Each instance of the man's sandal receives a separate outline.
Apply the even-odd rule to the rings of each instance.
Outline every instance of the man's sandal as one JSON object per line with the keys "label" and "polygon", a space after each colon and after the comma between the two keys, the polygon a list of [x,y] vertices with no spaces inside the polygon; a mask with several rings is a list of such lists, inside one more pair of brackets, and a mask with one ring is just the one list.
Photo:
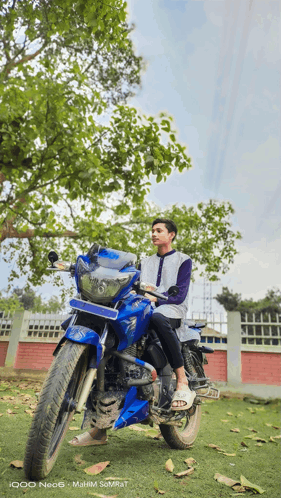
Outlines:
{"label": "man's sandal", "polygon": [[[193,404],[193,402],[196,396],[196,392],[195,391],[187,390],[177,390],[179,391],[175,391],[175,392],[172,399],[171,410],[174,411],[181,411],[189,409]],[[173,402],[183,401],[185,404],[181,406],[173,406]]]}
{"label": "man's sandal", "polygon": [[99,434],[101,432],[98,428],[96,432],[93,436],[88,432],[86,432],[73,438],[69,443],[69,445],[82,447],[83,446],[102,445],[107,444],[107,435],[103,433]]}

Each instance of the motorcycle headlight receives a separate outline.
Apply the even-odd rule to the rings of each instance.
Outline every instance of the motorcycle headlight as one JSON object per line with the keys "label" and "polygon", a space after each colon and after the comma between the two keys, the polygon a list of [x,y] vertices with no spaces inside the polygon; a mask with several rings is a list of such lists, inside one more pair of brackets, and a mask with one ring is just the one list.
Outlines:
{"label": "motorcycle headlight", "polygon": [[116,276],[110,275],[105,275],[104,268],[101,275],[98,274],[100,269],[85,274],[80,277],[79,285],[82,295],[91,300],[98,303],[102,303],[109,302],[115,298],[121,291],[130,281],[134,274],[132,273],[128,273],[123,276],[118,271],[114,271]]}

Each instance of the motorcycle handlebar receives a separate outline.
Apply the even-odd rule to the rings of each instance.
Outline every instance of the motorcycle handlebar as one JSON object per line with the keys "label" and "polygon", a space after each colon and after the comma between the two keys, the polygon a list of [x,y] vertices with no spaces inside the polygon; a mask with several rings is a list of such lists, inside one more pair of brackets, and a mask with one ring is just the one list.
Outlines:
{"label": "motorcycle handlebar", "polygon": [[168,297],[164,295],[154,291],[146,291],[147,294],[151,294],[151,295],[160,299],[163,300],[167,301],[168,299]]}

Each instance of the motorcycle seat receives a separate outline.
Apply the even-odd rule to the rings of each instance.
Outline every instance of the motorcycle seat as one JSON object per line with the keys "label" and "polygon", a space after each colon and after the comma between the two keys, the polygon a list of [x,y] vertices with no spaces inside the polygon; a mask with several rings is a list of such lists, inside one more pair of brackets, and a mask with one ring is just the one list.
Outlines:
{"label": "motorcycle seat", "polygon": [[197,322],[193,320],[186,319],[185,318],[184,323],[189,327],[204,328],[206,326],[206,322]]}

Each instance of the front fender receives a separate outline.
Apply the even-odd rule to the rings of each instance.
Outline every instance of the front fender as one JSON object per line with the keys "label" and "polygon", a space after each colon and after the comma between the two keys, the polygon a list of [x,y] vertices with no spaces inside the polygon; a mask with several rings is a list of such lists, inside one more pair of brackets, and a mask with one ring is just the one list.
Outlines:
{"label": "front fender", "polygon": [[100,336],[93,330],[83,326],[79,325],[75,325],[67,328],[66,333],[64,337],[74,342],[84,344],[89,344],[95,346],[97,350],[96,365],[94,366],[98,367],[102,357],[103,351],[102,345],[100,342]]}

